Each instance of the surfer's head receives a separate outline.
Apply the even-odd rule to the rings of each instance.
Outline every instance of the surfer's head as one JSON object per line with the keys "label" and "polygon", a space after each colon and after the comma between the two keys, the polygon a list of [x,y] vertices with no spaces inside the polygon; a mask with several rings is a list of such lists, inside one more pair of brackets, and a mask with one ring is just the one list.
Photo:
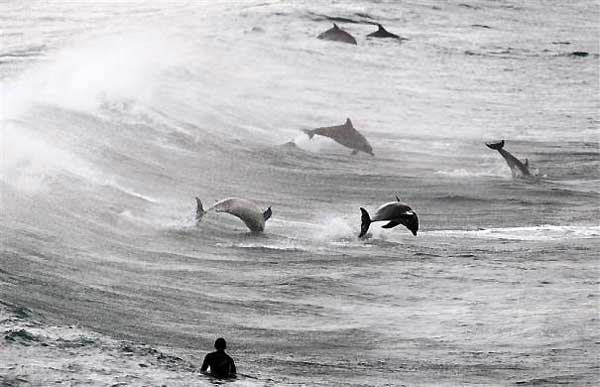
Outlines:
{"label": "surfer's head", "polygon": [[225,350],[226,348],[226,342],[224,338],[217,338],[214,344],[214,348],[218,350]]}

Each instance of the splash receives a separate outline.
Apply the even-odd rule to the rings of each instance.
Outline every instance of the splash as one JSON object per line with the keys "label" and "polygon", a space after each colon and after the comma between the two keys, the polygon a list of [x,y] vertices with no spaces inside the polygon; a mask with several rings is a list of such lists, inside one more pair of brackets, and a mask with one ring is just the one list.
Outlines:
{"label": "splash", "polygon": [[150,102],[156,94],[159,76],[168,68],[176,65],[178,46],[163,35],[144,32],[98,38],[91,38],[50,53],[50,57],[26,70],[21,76],[2,85],[11,97],[4,105],[3,119],[18,118],[37,105],[47,105],[81,111],[92,111],[108,101],[135,99],[133,100]]}
{"label": "splash", "polygon": [[77,176],[88,177],[96,175],[93,166],[66,150],[61,149],[35,136],[24,127],[11,122],[5,122],[1,131],[0,144],[2,151],[2,162],[0,166],[0,180],[21,191],[31,194],[45,189],[49,181],[56,175],[57,171]]}

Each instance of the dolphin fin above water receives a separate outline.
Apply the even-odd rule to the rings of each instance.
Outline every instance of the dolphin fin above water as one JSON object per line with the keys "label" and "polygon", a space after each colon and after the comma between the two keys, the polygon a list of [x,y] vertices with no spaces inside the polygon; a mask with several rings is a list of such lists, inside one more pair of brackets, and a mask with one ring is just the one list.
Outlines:
{"label": "dolphin fin above water", "polygon": [[197,204],[196,213],[196,221],[199,222],[205,214],[206,212],[203,208],[203,206],[201,201],[197,196],[196,199],[195,197]]}
{"label": "dolphin fin above water", "polygon": [[367,232],[370,226],[371,222],[372,222],[369,214],[365,209],[361,207],[360,209],[361,213],[361,231],[358,238],[362,238]]}
{"label": "dolphin fin above water", "polygon": [[382,38],[392,38],[400,40],[407,40],[406,38],[402,38],[399,36],[395,34],[388,32],[381,24],[377,24],[378,28],[378,30],[374,32],[367,35],[367,37]]}
{"label": "dolphin fin above water", "polygon": [[499,150],[503,148],[504,146],[504,140],[501,140],[501,141],[494,143],[486,143],[486,146],[490,148],[491,149],[495,150]]}
{"label": "dolphin fin above water", "polygon": [[272,213],[271,207],[267,207],[269,208],[267,210],[263,212],[263,217],[265,222],[271,217]]}
{"label": "dolphin fin above water", "polygon": [[501,141],[493,143],[485,143],[488,148],[498,151],[505,160],[511,170],[513,177],[530,177],[531,175],[529,170],[529,166],[528,159],[525,159],[524,162],[521,161],[504,149],[505,141],[501,139]]}
{"label": "dolphin fin above water", "polygon": [[323,40],[327,40],[340,42],[352,44],[357,46],[357,41],[352,35],[345,31],[341,29],[334,23],[332,28],[318,35],[317,38]]}
{"label": "dolphin fin above water", "polygon": [[316,133],[317,129],[312,130],[306,129],[302,129],[303,132],[309,136],[309,140],[310,138],[311,140]]}

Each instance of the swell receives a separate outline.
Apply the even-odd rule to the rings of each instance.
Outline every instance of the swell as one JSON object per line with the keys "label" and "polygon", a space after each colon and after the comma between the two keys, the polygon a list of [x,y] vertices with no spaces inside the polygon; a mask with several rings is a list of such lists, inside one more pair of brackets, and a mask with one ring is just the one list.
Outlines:
{"label": "swell", "polygon": [[[0,382],[7,386],[24,384],[45,385],[60,383],[84,383],[124,385],[134,381],[138,383],[153,384],[165,382],[177,383],[194,381],[195,385],[211,385],[210,380],[199,373],[195,364],[186,359],[139,342],[113,339],[80,327],[60,325],[54,325],[39,314],[23,306],[0,301],[0,326],[3,330],[3,364],[7,367],[4,374],[0,376]],[[14,359],[28,358],[27,364],[21,365]]]}

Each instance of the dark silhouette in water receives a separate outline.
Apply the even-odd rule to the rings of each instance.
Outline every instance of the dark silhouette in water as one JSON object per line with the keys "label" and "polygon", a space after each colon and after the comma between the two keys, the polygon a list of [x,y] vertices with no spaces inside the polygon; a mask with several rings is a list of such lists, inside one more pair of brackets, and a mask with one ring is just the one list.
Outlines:
{"label": "dark silhouette in water", "polygon": [[371,146],[365,137],[353,127],[351,120],[347,118],[346,122],[342,125],[327,127],[322,127],[311,130],[304,129],[303,132],[309,136],[309,139],[312,139],[314,135],[319,135],[330,138],[342,145],[343,145],[353,150],[352,155],[356,154],[360,151],[367,153],[374,156],[374,154]]}
{"label": "dark silhouette in water", "polygon": [[531,175],[529,168],[528,160],[526,158],[523,163],[515,157],[510,153],[503,149],[504,145],[504,139],[499,142],[493,143],[486,143],[486,146],[491,149],[496,150],[500,153],[507,163],[511,170],[513,177],[530,177]]}
{"label": "dark silhouette in water", "polygon": [[374,32],[367,35],[367,37],[380,38],[392,38],[400,40],[407,40],[406,38],[402,38],[399,36],[395,34],[388,32],[381,24],[377,24],[378,26],[378,30]]}
{"label": "dark silhouette in water", "polygon": [[390,221],[387,224],[382,226],[382,228],[393,228],[400,224],[402,224],[410,230],[415,237],[419,228],[419,223],[417,215],[408,205],[401,203],[398,197],[396,195],[396,202],[389,202],[384,204],[377,209],[373,218],[371,218],[369,214],[365,209],[361,207],[361,233],[359,234],[359,238],[363,237],[367,232],[371,223],[378,221]]}
{"label": "dark silhouette in water", "polygon": [[573,57],[586,57],[590,54],[588,52],[582,51],[574,51],[569,54],[569,55]]}
{"label": "dark silhouette in water", "polygon": [[334,41],[342,42],[357,45],[357,42],[355,38],[347,32],[341,29],[334,23],[332,28],[322,33],[317,36],[318,39]]}
{"label": "dark silhouette in water", "polygon": [[207,369],[210,368],[209,375],[221,379],[232,378],[236,377],[236,369],[234,361],[229,355],[225,353],[226,346],[226,342],[224,338],[218,338],[214,344],[215,351],[207,354],[200,369],[202,373],[207,373]]}

